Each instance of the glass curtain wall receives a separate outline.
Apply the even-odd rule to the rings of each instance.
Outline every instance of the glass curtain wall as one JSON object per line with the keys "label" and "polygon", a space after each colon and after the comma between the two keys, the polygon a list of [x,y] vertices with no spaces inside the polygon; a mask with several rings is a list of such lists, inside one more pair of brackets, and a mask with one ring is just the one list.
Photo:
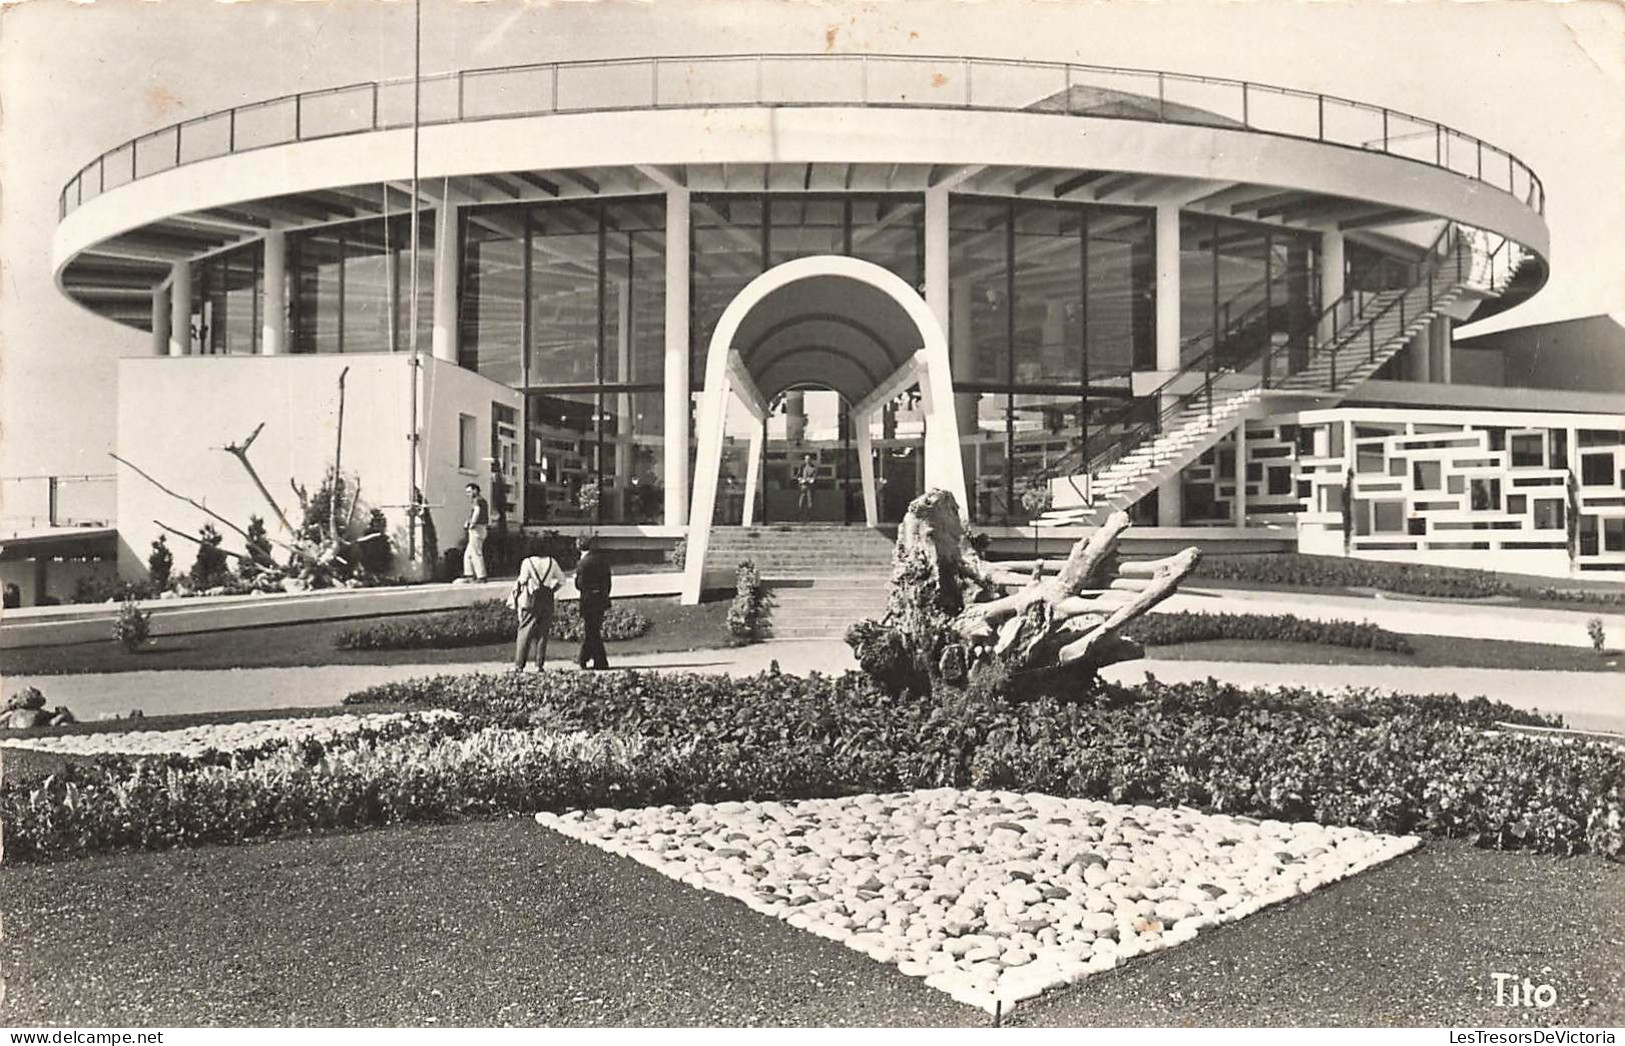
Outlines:
{"label": "glass curtain wall", "polygon": [[[408,351],[410,339],[411,223],[409,214],[337,224],[289,234],[287,243],[290,296],[289,346],[293,353],[372,353]],[[430,350],[433,322],[434,214],[420,214],[418,339],[421,352]]]}
{"label": "glass curtain wall", "polygon": [[263,242],[256,241],[199,261],[192,266],[193,348],[201,354],[254,354],[260,350],[263,326]]}
{"label": "glass curtain wall", "polygon": [[694,389],[703,389],[706,352],[717,323],[729,303],[751,280],[773,266],[798,258],[826,254],[857,257],[887,268],[916,289],[923,289],[924,242],[924,202],[918,194],[713,194],[693,194],[691,240],[691,382]]}
{"label": "glass curtain wall", "polygon": [[1319,301],[1318,234],[1185,212],[1181,217],[1181,360],[1189,367],[1211,351],[1215,369],[1257,367],[1268,350],[1273,374],[1282,375],[1301,369],[1307,358]]}
{"label": "glass curtain wall", "polygon": [[665,241],[663,196],[469,208],[462,215],[460,363],[494,380],[527,390],[524,429],[525,523],[659,523],[663,512]]}
{"label": "glass curtain wall", "polygon": [[1154,212],[1149,210],[954,196],[950,208],[950,342],[972,517],[980,523],[1022,523],[1043,510],[1026,492],[1046,489],[1050,471],[1089,440],[1091,418],[1128,395],[1131,370],[1149,365],[1155,354]]}

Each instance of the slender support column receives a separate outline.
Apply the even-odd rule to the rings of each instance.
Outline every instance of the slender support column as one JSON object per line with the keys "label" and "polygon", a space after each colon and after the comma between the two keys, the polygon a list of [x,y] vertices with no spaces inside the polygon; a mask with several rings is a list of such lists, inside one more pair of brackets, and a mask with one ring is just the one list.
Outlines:
{"label": "slender support column", "polygon": [[184,260],[172,264],[170,291],[170,333],[168,354],[172,356],[190,355],[192,351],[191,327],[192,323],[192,286],[190,264]]}
{"label": "slender support column", "polygon": [[1430,372],[1432,352],[1431,341],[1431,325],[1421,329],[1411,340],[1404,350],[1407,381],[1423,383],[1432,380]]}
{"label": "slender support column", "polygon": [[1239,528],[1245,528],[1247,524],[1247,491],[1246,486],[1247,440],[1246,421],[1238,423],[1235,430],[1234,453],[1235,494],[1232,500],[1232,526]]}
{"label": "slender support column", "polygon": [[263,269],[264,284],[261,351],[265,355],[279,355],[288,351],[287,338],[286,256],[286,234],[281,230],[274,229],[265,233]]}
{"label": "slender support column", "polygon": [[1433,382],[1447,384],[1452,382],[1452,338],[1451,319],[1446,316],[1438,316],[1431,321],[1429,331],[1430,378]]}
{"label": "slender support column", "polygon": [[762,461],[765,451],[766,425],[765,420],[753,426],[747,465],[743,507],[741,524],[746,527],[756,526],[756,512],[758,499],[760,494]]}
{"label": "slender support column", "polygon": [[[969,290],[963,285],[950,296],[950,198],[946,186],[926,189],[924,224],[925,301],[947,342],[947,374],[929,375],[921,384],[922,403],[932,402],[933,391],[926,386],[934,384],[936,397],[945,394],[954,402],[955,430],[960,437],[977,432],[976,396],[952,393],[952,384],[956,376],[972,374],[973,342],[971,336]],[[967,520],[972,517],[973,506],[966,500],[967,488],[974,489],[974,460],[974,445],[960,439],[952,451],[960,474],[951,488],[961,500],[961,513]],[[935,462],[927,460],[925,465],[927,477],[942,475]],[[927,438],[925,453],[929,455],[934,441]],[[947,442],[938,435],[937,445],[944,448]]]}
{"label": "slender support column", "polygon": [[879,525],[878,493],[871,431],[872,415],[854,413],[850,419],[855,438],[855,447],[859,465],[866,526],[873,529]]}
{"label": "slender support column", "polygon": [[[1160,204],[1156,210],[1155,238],[1156,260],[1156,368],[1163,372],[1177,371],[1180,366],[1180,305],[1181,301],[1179,211],[1176,204]],[[1182,480],[1177,472],[1158,486],[1158,526],[1175,527],[1182,524]],[[1173,397],[1164,397],[1161,409],[1171,405]]]}
{"label": "slender support column", "polygon": [[689,494],[690,350],[690,197],[687,189],[673,189],[666,193],[665,346],[664,357],[664,518],[666,526],[679,526],[687,523]]}
{"label": "slender support column", "polygon": [[437,208],[435,220],[432,354],[435,359],[456,364],[459,358],[458,329],[458,291],[460,260],[459,225],[459,205],[448,193]]}
{"label": "slender support column", "polygon": [[164,356],[169,354],[171,312],[170,293],[168,287],[159,285],[152,290],[152,353],[157,356]]}
{"label": "slender support column", "polygon": [[1339,230],[1333,229],[1322,232],[1320,240],[1320,308],[1324,309],[1340,298],[1345,290],[1345,267],[1344,234]]}
{"label": "slender support column", "polygon": [[701,397],[698,414],[697,465],[687,538],[685,574],[681,599],[682,605],[698,605],[703,589],[704,566],[717,496],[726,414],[733,391],[720,360],[717,367],[708,370],[706,388]]}
{"label": "slender support column", "polygon": [[[621,520],[627,520],[627,501],[633,476],[634,458],[634,434],[637,428],[633,414],[633,398],[630,393],[623,392],[616,394],[616,428],[614,450],[615,497]],[[631,303],[630,286],[627,280],[621,279],[615,282],[617,313],[616,355],[618,380],[631,381]]]}

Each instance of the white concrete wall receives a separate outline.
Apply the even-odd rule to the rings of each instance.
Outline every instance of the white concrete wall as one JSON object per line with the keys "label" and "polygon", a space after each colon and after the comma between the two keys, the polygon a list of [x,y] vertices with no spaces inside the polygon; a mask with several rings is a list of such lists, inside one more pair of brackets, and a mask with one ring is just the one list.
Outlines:
{"label": "white concrete wall", "polygon": [[[119,361],[117,452],[159,481],[245,527],[250,513],[264,516],[274,536],[278,528],[261,493],[224,445],[244,440],[262,420],[265,424],[248,456],[292,524],[298,525],[299,505],[289,480],[315,490],[333,459],[337,426],[337,378],[347,367],[342,470],[360,484],[362,508],[384,507],[398,550],[405,550],[405,507],[409,496],[410,362],[406,355],[335,355],[127,358]],[[489,489],[489,464],[479,461],[484,472],[465,474],[457,466],[459,412],[476,416],[481,458],[487,455],[492,400],[518,407],[518,394],[469,371],[424,356],[421,395],[421,486],[434,509],[442,549],[458,543],[467,503],[459,488],[473,478]],[[143,576],[150,543],[161,531],[155,519],[193,534],[209,517],[162,492],[129,469],[114,462],[118,477],[119,570],[126,577]],[[171,535],[177,570],[187,570],[195,557],[195,545]],[[221,529],[228,548],[241,549],[242,539]]]}

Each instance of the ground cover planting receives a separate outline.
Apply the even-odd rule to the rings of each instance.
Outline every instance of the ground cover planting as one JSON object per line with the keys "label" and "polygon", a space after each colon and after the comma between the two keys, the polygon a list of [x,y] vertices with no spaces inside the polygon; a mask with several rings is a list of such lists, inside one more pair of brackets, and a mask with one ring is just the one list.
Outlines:
{"label": "ground cover planting", "polygon": [[1165,646],[1216,640],[1239,640],[1312,644],[1408,654],[1414,652],[1408,637],[1368,622],[1324,621],[1305,619],[1288,614],[1271,615],[1197,612],[1149,613],[1125,630],[1131,637],[1148,646]]}
{"label": "ground cover planting", "polygon": [[[470,647],[512,641],[516,629],[514,611],[502,600],[486,600],[427,619],[384,620],[340,630],[334,637],[334,646],[342,650],[390,650]],[[623,641],[638,638],[649,631],[651,623],[646,616],[633,607],[611,606],[604,619],[603,638],[607,641]],[[583,623],[578,605],[572,602],[561,602],[556,605],[549,635],[554,641],[579,642],[583,637]]]}
{"label": "ground cover planting", "polygon": [[1272,587],[1332,590],[1361,588],[1433,598],[1486,599],[1496,597],[1541,602],[1625,607],[1625,587],[1568,585],[1500,575],[1490,571],[1290,553],[1218,555],[1206,557],[1193,573],[1196,578],[1263,585]]}

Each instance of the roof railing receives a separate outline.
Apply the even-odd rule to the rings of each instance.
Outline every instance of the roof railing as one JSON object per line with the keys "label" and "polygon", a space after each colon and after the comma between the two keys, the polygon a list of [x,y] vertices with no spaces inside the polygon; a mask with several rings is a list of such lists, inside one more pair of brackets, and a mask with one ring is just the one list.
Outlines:
{"label": "roof railing", "polygon": [[[1544,215],[1544,186],[1532,170],[1512,154],[1452,128],[1391,109],[1329,95],[1232,79],[1162,71],[1012,59],[872,54],[761,54],[604,59],[477,68],[422,77],[421,123],[428,125],[543,114],[686,108],[848,106],[1044,112],[1246,130],[1388,154],[1437,167],[1500,189]],[[317,89],[225,109],[137,136],[98,156],[70,177],[59,197],[59,219],[107,190],[194,162],[277,145],[408,126],[411,122],[412,79],[399,78]]]}

